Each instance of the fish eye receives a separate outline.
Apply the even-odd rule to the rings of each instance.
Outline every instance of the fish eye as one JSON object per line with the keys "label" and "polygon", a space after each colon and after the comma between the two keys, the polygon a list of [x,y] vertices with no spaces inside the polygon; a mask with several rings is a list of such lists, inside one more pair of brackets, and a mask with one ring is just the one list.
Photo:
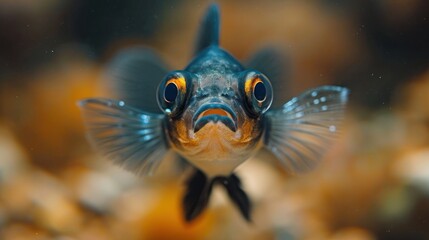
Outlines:
{"label": "fish eye", "polygon": [[240,91],[244,99],[245,105],[248,110],[250,114],[256,117],[268,110],[272,102],[272,88],[270,83],[267,77],[261,73],[257,71],[250,70],[243,72],[243,77],[240,81]]}
{"label": "fish eye", "polygon": [[164,90],[164,100],[169,103],[174,102],[176,100],[178,93],[179,90],[177,85],[173,82],[170,82],[169,84],[168,82]]}
{"label": "fish eye", "polygon": [[256,99],[257,101],[261,102],[265,100],[267,94],[265,85],[262,81],[255,83],[253,90],[253,95]]}
{"label": "fish eye", "polygon": [[191,76],[189,73],[182,71],[174,71],[167,75],[160,84],[158,88],[158,104],[163,111],[170,116],[175,116],[179,115],[184,106],[189,94],[191,87],[192,83]]}

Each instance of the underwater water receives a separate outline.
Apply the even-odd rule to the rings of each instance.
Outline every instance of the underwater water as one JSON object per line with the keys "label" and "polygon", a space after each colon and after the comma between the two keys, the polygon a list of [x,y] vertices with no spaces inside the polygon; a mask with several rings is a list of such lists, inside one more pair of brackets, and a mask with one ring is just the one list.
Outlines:
{"label": "underwater water", "polygon": [[155,49],[171,69],[183,69],[193,56],[198,26],[210,1],[121,1],[117,0],[55,1],[46,0],[32,1],[0,0],[0,138],[0,239],[313,239],[429,239],[429,46],[429,3],[424,0],[394,1],[359,0],[218,1],[221,15],[220,46],[244,62],[260,48],[272,47],[282,54],[282,81],[274,90],[273,108],[280,107],[283,103],[307,89],[323,85],[346,86],[351,92],[342,134],[314,170],[303,174],[287,172],[269,153],[260,154],[240,165],[236,171],[253,204],[252,223],[245,222],[222,188],[215,188],[208,207],[202,215],[189,224],[184,221],[181,204],[185,181],[190,171],[173,170],[166,164],[153,177],[139,177],[120,168],[95,152],[85,138],[83,122],[76,101],[83,98],[100,96],[115,97],[115,89],[106,84],[106,65],[120,50],[141,45]]}

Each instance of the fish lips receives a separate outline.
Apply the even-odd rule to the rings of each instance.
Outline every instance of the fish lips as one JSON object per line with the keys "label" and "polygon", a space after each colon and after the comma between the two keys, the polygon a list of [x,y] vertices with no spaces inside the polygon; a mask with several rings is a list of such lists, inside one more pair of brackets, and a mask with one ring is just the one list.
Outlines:
{"label": "fish lips", "polygon": [[236,113],[232,109],[232,108],[227,105],[218,103],[208,103],[210,104],[205,104],[198,109],[195,113],[193,117],[193,121],[194,133],[195,133],[202,129],[207,123],[212,122],[216,123],[219,122],[223,123],[227,127],[234,132],[237,130],[237,117]]}

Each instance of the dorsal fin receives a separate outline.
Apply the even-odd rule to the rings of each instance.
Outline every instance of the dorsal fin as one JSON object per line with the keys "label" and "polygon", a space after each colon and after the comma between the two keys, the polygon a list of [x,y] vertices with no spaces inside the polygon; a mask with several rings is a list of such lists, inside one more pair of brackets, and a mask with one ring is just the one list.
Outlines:
{"label": "dorsal fin", "polygon": [[220,21],[219,12],[219,8],[217,4],[213,2],[210,6],[206,12],[205,16],[199,30],[199,32],[196,44],[195,54],[198,54],[202,50],[212,45],[219,45],[219,29]]}

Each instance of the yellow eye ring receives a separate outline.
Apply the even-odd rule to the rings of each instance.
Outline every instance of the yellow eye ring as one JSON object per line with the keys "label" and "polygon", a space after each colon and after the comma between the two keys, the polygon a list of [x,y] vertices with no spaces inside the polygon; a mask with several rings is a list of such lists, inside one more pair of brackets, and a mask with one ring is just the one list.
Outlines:
{"label": "yellow eye ring", "polygon": [[256,117],[263,113],[267,111],[271,105],[272,101],[272,87],[270,82],[268,78],[264,75],[258,71],[250,70],[251,71],[244,72],[244,76],[240,82],[239,89],[244,101],[246,107],[249,113]]}
{"label": "yellow eye ring", "polygon": [[[259,104],[260,104],[265,101],[266,97],[266,88],[264,82],[258,77],[254,77],[246,80],[244,88],[246,94],[249,98],[254,97]],[[261,92],[263,94],[260,94],[260,90]],[[254,91],[257,90],[257,92]]]}
{"label": "yellow eye ring", "polygon": [[186,91],[186,81],[184,77],[180,76],[174,76],[167,81],[166,80],[165,87],[167,87],[170,83],[174,83],[178,90],[183,93],[184,92]]}
{"label": "yellow eye ring", "polygon": [[163,97],[165,102],[169,103],[173,103],[176,99],[180,92],[180,94],[182,94],[186,92],[186,81],[184,77],[178,76],[174,76],[167,81],[166,82],[164,86],[164,90]]}
{"label": "yellow eye ring", "polygon": [[158,103],[160,107],[164,113],[171,117],[175,117],[179,115],[182,111],[189,98],[190,91],[192,87],[192,74],[182,71],[174,71],[169,74],[163,79],[158,88],[157,93],[157,97]]}

